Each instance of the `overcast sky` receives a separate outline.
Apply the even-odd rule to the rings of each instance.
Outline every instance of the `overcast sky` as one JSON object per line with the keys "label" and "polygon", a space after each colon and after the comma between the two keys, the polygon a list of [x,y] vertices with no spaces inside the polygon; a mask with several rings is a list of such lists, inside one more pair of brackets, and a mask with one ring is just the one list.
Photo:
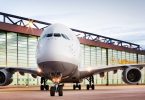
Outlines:
{"label": "overcast sky", "polygon": [[21,16],[25,17],[32,18],[39,20],[44,21],[51,23],[61,23],[66,25],[66,26],[86,31],[102,35],[127,41],[139,44],[145,49],[145,0],[0,0],[0,11],[3,12]]}

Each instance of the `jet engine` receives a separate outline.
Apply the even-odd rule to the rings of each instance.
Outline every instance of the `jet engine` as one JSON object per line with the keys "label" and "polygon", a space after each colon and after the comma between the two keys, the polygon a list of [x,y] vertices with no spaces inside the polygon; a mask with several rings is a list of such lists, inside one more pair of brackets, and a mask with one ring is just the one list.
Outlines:
{"label": "jet engine", "polygon": [[0,70],[0,86],[5,86],[11,84],[13,80],[12,78],[12,74],[6,70],[5,69],[1,69],[3,70]]}
{"label": "jet engine", "polygon": [[131,67],[127,68],[122,72],[122,78],[125,83],[130,84],[136,84],[140,81],[141,77],[141,72],[139,68]]}

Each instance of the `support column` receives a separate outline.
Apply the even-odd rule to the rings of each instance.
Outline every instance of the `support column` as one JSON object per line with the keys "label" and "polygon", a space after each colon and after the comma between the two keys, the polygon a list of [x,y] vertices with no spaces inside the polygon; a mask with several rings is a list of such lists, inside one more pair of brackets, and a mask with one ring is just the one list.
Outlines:
{"label": "support column", "polygon": [[139,62],[139,58],[138,60],[139,56],[138,58],[138,52],[136,55],[137,59],[136,57],[137,61],[137,65]]}
{"label": "support column", "polygon": [[[108,58],[109,60],[108,53],[108,49],[106,49],[106,63],[107,67],[109,63],[108,60],[109,62]],[[106,72],[107,74],[107,78],[106,83],[107,87],[109,84],[109,74],[110,73]]]}

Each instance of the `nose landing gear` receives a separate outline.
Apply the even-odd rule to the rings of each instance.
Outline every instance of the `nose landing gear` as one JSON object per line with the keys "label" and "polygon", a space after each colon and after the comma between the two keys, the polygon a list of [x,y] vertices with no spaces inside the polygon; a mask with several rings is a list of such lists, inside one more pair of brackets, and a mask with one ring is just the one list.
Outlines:
{"label": "nose landing gear", "polygon": [[58,93],[59,96],[63,96],[63,85],[64,87],[63,83],[61,86],[60,82],[62,77],[62,74],[58,72],[54,73],[52,73],[51,76],[52,81],[54,84],[54,86],[51,86],[50,91],[50,96],[55,96],[55,93]]}
{"label": "nose landing gear", "polygon": [[50,90],[50,94],[51,96],[55,96],[55,93],[58,93],[59,96],[63,96],[63,85],[53,85],[55,86],[51,86]]}

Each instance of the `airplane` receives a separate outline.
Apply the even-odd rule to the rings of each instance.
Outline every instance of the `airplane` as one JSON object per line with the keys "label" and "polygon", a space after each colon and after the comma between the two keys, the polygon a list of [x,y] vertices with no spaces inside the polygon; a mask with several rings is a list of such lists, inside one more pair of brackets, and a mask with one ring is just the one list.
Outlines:
{"label": "airplane", "polygon": [[72,30],[64,25],[60,24],[52,24],[47,27],[42,33],[39,40],[38,40],[36,57],[38,66],[38,68],[33,68],[13,67],[0,67],[0,86],[4,86],[8,85],[12,83],[12,77],[14,73],[19,72],[22,76],[26,73],[28,73],[32,75],[32,77],[36,78],[37,76],[41,76],[41,81],[40,90],[49,90],[49,86],[46,84],[47,80],[51,80],[53,82],[53,86],[50,87],[50,95],[54,97],[57,92],[59,96],[63,96],[63,89],[64,83],[74,83],[73,87],[74,91],[77,87],[80,91],[81,89],[81,83],[83,79],[87,79],[90,83],[86,85],[87,90],[91,89],[93,90],[95,89],[94,80],[94,75],[98,74],[103,77],[105,72],[113,71],[115,75],[118,70],[122,70],[122,78],[125,83],[130,84],[136,84],[140,81],[141,77],[141,70],[145,65],[145,64],[137,64],[109,66],[105,67],[88,70],[81,70],[79,69],[80,49],[80,43],[77,37]]}

